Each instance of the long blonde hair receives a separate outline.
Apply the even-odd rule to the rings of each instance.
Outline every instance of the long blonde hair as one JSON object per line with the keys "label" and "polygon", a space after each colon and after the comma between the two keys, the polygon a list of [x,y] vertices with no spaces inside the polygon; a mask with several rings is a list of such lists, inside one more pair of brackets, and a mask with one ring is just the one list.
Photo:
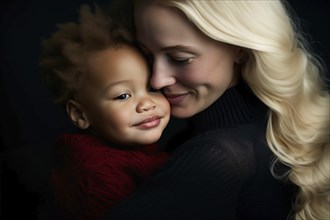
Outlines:
{"label": "long blonde hair", "polygon": [[192,23],[205,34],[213,39],[242,47],[250,54],[242,69],[242,76],[254,92],[270,109],[266,138],[269,146],[279,161],[291,167],[286,177],[300,188],[295,201],[294,219],[330,219],[330,213],[329,176],[330,172],[329,147],[329,94],[322,78],[322,67],[315,57],[308,50],[307,43],[298,31],[298,27],[291,18],[290,11],[282,1],[253,1],[163,0],[162,3],[178,9],[183,12]]}

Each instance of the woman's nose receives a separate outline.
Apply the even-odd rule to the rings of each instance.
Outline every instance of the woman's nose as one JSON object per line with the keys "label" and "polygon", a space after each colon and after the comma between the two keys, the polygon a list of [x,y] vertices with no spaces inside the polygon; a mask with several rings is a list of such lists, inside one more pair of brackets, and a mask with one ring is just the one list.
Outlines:
{"label": "woman's nose", "polygon": [[137,112],[140,113],[141,113],[152,110],[156,108],[156,104],[155,103],[152,99],[148,97],[143,97],[145,98],[142,98],[139,102],[137,106]]}
{"label": "woman's nose", "polygon": [[153,71],[150,80],[150,85],[154,88],[159,90],[165,87],[175,84],[176,80],[172,73],[170,68],[165,65],[167,64],[162,64],[162,63],[156,60],[154,60],[153,67]]}

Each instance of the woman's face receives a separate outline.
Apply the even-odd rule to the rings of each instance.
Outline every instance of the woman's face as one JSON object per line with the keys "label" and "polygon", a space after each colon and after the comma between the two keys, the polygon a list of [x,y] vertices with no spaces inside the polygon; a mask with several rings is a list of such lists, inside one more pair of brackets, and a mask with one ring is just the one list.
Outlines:
{"label": "woman's face", "polygon": [[135,10],[135,17],[137,33],[137,37],[145,53],[151,56],[153,64],[153,70],[151,80],[151,85],[157,89],[162,89],[171,106],[171,114],[176,117],[181,118],[186,118],[194,115],[204,110],[219,98],[227,89],[233,85],[234,73],[234,64],[239,52],[239,48],[228,44],[216,41],[203,34],[179,12],[167,7],[155,4],[150,3],[137,3]]}

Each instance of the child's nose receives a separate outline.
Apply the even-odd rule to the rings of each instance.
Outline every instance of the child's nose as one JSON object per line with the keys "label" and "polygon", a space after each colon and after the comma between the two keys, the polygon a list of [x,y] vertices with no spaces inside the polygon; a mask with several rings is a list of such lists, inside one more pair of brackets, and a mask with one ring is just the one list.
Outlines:
{"label": "child's nose", "polygon": [[156,105],[152,99],[148,97],[144,97],[146,98],[141,99],[138,104],[137,107],[137,112],[141,113],[147,111],[151,110],[156,108]]}

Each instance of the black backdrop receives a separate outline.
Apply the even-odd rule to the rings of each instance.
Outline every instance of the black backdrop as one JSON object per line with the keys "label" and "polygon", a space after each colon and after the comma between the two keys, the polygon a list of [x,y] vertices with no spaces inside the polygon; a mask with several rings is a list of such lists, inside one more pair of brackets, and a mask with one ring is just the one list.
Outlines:
{"label": "black backdrop", "polygon": [[[40,48],[40,38],[48,37],[51,32],[55,30],[55,24],[68,21],[77,20],[79,5],[83,3],[90,3],[94,1],[84,0],[67,1],[45,0],[17,0],[0,3],[1,18],[0,23],[1,36],[0,43],[0,103],[1,128],[0,145],[1,149],[0,180],[0,219],[19,219],[19,216],[24,215],[24,219],[37,219],[37,208],[42,194],[46,193],[48,175],[53,153],[53,140],[58,132],[75,130],[67,120],[63,109],[54,106],[47,90],[42,84],[38,67],[38,60]],[[325,61],[328,69],[330,69],[330,12],[329,0],[310,0],[306,1],[290,0],[290,2],[300,18],[304,30],[309,34],[313,42],[312,47]],[[173,130],[177,129],[177,121],[172,121],[167,131],[167,136],[171,136]],[[106,0],[96,1],[102,6],[106,7],[108,3]]]}

